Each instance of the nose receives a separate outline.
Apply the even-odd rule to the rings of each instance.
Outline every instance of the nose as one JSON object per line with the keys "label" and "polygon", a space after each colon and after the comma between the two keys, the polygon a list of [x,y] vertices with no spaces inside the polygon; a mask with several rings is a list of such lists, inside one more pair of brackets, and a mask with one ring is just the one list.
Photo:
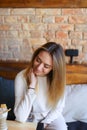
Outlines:
{"label": "nose", "polygon": [[37,69],[40,71],[42,71],[44,67],[43,63],[42,63],[38,65]]}

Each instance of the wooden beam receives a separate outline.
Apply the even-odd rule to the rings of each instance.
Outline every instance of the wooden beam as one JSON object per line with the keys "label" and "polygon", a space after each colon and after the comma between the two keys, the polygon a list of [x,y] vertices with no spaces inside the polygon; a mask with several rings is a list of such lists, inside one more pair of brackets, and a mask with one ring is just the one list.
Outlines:
{"label": "wooden beam", "polygon": [[12,8],[12,7],[17,8],[32,8],[30,7],[34,8],[32,7],[47,8],[55,8],[53,7],[58,8],[67,8],[65,7],[69,8],[73,8],[71,7],[76,8],[86,8],[87,6],[87,0],[0,0],[0,7],[2,8],[6,7],[5,8],[7,7]]}

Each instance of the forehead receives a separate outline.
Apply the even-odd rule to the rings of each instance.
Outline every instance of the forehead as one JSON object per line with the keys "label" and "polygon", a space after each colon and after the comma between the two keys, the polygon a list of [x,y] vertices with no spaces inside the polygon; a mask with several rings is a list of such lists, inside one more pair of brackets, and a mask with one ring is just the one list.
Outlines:
{"label": "forehead", "polygon": [[37,55],[42,61],[43,62],[47,64],[53,65],[52,64],[52,58],[51,54],[46,51],[40,51],[38,55]]}

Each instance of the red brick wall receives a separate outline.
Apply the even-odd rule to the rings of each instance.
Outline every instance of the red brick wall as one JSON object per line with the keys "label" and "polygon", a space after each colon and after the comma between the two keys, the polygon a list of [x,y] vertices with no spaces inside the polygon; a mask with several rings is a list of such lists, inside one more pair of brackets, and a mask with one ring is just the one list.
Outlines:
{"label": "red brick wall", "polygon": [[[87,9],[85,8],[70,9],[64,8],[65,9],[55,8],[48,8],[50,9],[44,8],[19,8],[21,9],[15,8],[1,8],[0,11],[0,59],[5,60],[30,60],[31,57],[34,50],[35,49],[42,44],[43,44],[49,41],[54,41],[61,44],[64,48],[64,49],[71,48],[75,49],[75,48],[79,50],[79,56],[73,59],[81,63],[87,63]],[[68,62],[69,59],[66,58],[66,62]]]}

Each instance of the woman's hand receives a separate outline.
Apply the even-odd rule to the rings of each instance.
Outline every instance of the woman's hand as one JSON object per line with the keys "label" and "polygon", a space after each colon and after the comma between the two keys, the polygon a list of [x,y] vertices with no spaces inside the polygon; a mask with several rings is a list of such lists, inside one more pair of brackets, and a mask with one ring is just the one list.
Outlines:
{"label": "woman's hand", "polygon": [[33,88],[33,90],[36,86],[37,82],[37,78],[34,73],[32,68],[29,73],[29,77],[30,83],[29,88]]}
{"label": "woman's hand", "polygon": [[47,128],[48,126],[49,125],[44,123],[44,128]]}

